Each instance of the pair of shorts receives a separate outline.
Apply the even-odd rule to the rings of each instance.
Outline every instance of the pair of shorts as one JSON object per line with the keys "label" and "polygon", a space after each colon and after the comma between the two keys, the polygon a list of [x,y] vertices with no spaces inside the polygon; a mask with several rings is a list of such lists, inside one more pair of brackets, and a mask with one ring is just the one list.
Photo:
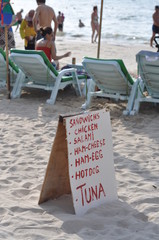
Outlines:
{"label": "pair of shorts", "polygon": [[[14,35],[12,31],[8,30],[8,47],[9,51],[11,48],[15,48],[15,44]],[[5,41],[5,30],[6,29],[2,28],[0,30],[0,49],[1,47],[4,51],[6,46]]]}
{"label": "pair of shorts", "polygon": [[159,27],[155,25],[154,26],[153,24],[152,29],[154,33],[159,33]]}

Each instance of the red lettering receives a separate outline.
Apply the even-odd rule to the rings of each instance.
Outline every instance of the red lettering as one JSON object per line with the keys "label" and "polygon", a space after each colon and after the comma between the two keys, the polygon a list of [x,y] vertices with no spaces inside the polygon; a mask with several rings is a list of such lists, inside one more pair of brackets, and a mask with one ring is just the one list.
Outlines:
{"label": "red lettering", "polygon": [[70,128],[72,128],[75,124],[75,119],[70,119]]}
{"label": "red lettering", "polygon": [[[74,144],[78,144],[78,142],[82,142],[82,143],[87,140],[88,141],[90,140],[94,142],[88,143],[88,145],[83,145],[80,147],[75,147],[74,150],[74,155],[77,155],[84,152],[89,151],[93,149],[101,147],[105,145],[106,145],[106,141],[105,139],[93,141],[94,140],[94,136],[93,131],[90,136],[89,134],[89,138],[90,138],[92,139],[87,139],[87,135],[85,139],[83,139],[83,136],[76,138],[74,138]],[[101,153],[101,150],[98,152]],[[103,158],[103,156],[99,157],[102,158]]]}
{"label": "red lettering", "polygon": [[99,173],[99,166],[96,166],[96,173]]}
{"label": "red lettering", "polygon": [[[90,203],[92,201],[91,196],[91,188],[87,189],[89,190],[85,189],[85,198],[87,203]],[[88,190],[88,195],[87,193]],[[89,197],[89,198],[88,199],[88,197]]]}
{"label": "red lettering", "polygon": [[101,193],[103,193],[104,197],[106,196],[104,189],[101,183],[100,182],[99,189],[99,199],[101,197]]}
{"label": "red lettering", "polygon": [[[100,117],[99,113],[94,113],[96,114],[90,114],[83,117],[79,116],[81,117],[77,117],[72,119],[70,119],[69,125],[70,123],[70,128],[75,127],[73,126],[79,125],[83,123],[92,122],[99,119]],[[95,129],[97,126],[97,124],[95,124]]]}
{"label": "red lettering", "polygon": [[77,166],[75,167],[80,166],[80,158],[76,159],[75,160],[75,166]]}
{"label": "red lettering", "polygon": [[89,163],[89,159],[90,160],[88,153],[87,155],[85,155],[75,159],[75,166],[77,167],[83,164],[88,163]]}
{"label": "red lettering", "polygon": [[93,172],[92,168],[89,168],[89,176],[91,176]]}
{"label": "red lettering", "polygon": [[86,177],[88,176],[87,173],[88,173],[88,169],[85,169],[85,173]]}
{"label": "red lettering", "polygon": [[76,171],[75,174],[75,179],[78,180],[76,179],[81,179],[82,177],[82,179],[86,177],[90,177],[91,176],[99,173],[99,166],[97,166],[93,168],[88,168],[87,170],[87,168],[83,170],[83,169],[79,171]]}
{"label": "red lettering", "polygon": [[81,171],[76,172],[78,171],[76,171],[75,176],[76,181],[78,177],[80,180],[81,176]]}
{"label": "red lettering", "polygon": [[84,206],[84,201],[83,188],[86,184],[87,183],[85,183],[81,185],[76,188],[77,190],[80,189],[81,189],[81,193],[82,201],[82,206]]}
{"label": "red lettering", "polygon": [[94,153],[93,151],[92,153],[92,161],[94,161],[95,160]]}
{"label": "red lettering", "polygon": [[81,170],[81,178],[84,178],[85,174],[84,170]]}
{"label": "red lettering", "polygon": [[97,193],[97,186],[94,187],[96,188],[91,187],[92,195],[92,200],[94,200],[94,196],[96,200],[98,196]]}
{"label": "red lettering", "polygon": [[77,155],[81,153],[86,152],[86,146],[81,145],[83,146],[81,147],[74,148],[74,155]]}
{"label": "red lettering", "polygon": [[99,200],[99,198],[100,200],[102,193],[104,197],[106,197],[106,193],[105,192],[102,184],[100,182],[98,187],[98,185],[97,185],[93,187],[94,186],[92,186],[88,188],[84,187],[86,186],[86,183],[85,183],[81,185],[76,188],[76,190],[80,190],[81,192],[82,207],[83,205],[84,207],[85,203],[89,203],[88,204],[91,202],[95,200]]}

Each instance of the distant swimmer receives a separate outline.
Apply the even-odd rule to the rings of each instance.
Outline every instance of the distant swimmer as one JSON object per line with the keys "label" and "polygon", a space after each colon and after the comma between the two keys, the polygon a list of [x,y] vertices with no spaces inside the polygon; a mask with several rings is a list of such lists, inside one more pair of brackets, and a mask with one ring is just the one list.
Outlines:
{"label": "distant swimmer", "polygon": [[152,16],[153,20],[152,31],[152,36],[150,40],[150,46],[153,46],[153,42],[156,35],[157,34],[159,34],[159,6],[155,6],[155,11]]}
{"label": "distant swimmer", "polygon": [[82,23],[81,19],[79,19],[79,27],[81,28],[85,26],[83,22]]}
{"label": "distant swimmer", "polygon": [[[97,38],[99,34],[99,28],[98,19],[97,6],[94,6],[93,9],[93,11],[91,15],[91,20],[92,34],[91,38],[92,42],[92,43],[96,42]],[[95,31],[96,32],[96,36],[95,33]],[[94,37],[95,34],[95,38]]]}

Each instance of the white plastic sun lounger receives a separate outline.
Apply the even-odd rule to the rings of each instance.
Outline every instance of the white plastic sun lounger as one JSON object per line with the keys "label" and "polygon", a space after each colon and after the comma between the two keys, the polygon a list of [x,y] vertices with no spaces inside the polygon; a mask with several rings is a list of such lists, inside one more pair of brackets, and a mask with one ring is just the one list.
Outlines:
{"label": "white plastic sun lounger", "polygon": [[[113,60],[97,59],[85,57],[82,63],[86,71],[91,78],[92,80],[88,89],[87,99],[86,102],[81,107],[85,109],[88,108],[91,102],[91,97],[94,96],[106,97],[115,99],[120,100],[126,100],[128,101],[126,109],[122,114],[129,115],[133,107],[135,96],[136,91],[138,83],[138,80],[133,79],[128,72],[122,60]],[[100,89],[99,91],[95,91],[95,85]]]}
{"label": "white plastic sun lounger", "polygon": [[139,83],[135,101],[133,109],[130,114],[133,115],[137,114],[139,111],[141,101],[142,102],[146,102],[159,103],[159,52],[144,51],[140,51],[136,56],[136,60],[138,65],[139,79]]}
{"label": "white plastic sun lounger", "polygon": [[[6,55],[2,48],[0,48],[0,87],[4,87],[6,86],[7,74],[6,59]],[[10,85],[12,86],[15,82],[16,80],[19,81],[19,79],[23,79],[25,77],[21,70],[10,60],[10,59],[9,57],[9,62],[10,78]]]}
{"label": "white plastic sun lounger", "polygon": [[[26,87],[31,88],[36,88],[43,89],[51,92],[50,100],[49,98],[46,103],[54,104],[56,100],[57,94],[59,89],[64,89],[67,85],[72,84],[75,88],[76,93],[81,96],[81,92],[79,84],[79,81],[84,81],[85,77],[84,75],[77,76],[76,69],[73,68],[61,70],[62,71],[57,71],[52,65],[48,59],[43,51],[25,50],[23,50],[11,49],[11,53],[10,57],[18,66],[24,73],[26,77],[23,82],[14,86],[11,95],[13,98],[20,97],[22,88]],[[69,76],[65,76],[66,73],[70,73],[73,75]]]}

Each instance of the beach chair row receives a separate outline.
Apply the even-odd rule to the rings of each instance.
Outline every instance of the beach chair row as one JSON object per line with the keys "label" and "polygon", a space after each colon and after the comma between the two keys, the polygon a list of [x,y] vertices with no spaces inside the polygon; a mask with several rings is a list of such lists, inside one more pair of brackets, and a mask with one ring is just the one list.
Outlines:
{"label": "beach chair row", "polygon": [[[47,58],[44,52],[40,51],[28,50],[30,51],[13,49],[12,48],[9,60],[9,64],[11,84],[13,88],[11,94],[11,98],[16,98],[21,96],[22,89],[25,87],[34,88],[38,88],[51,91],[50,97],[46,102],[54,105],[59,89],[63,89],[68,85],[72,84],[74,87],[77,95],[81,96],[81,90],[80,86],[81,82],[87,83],[87,97],[85,102],[82,106],[83,110],[89,108],[93,96],[105,97],[108,98],[127,101],[126,109],[123,112],[124,115],[136,115],[139,111],[141,101],[142,102],[146,102],[159,103],[159,81],[158,77],[159,57],[159,53],[147,51],[140,51],[136,56],[138,67],[138,78],[134,78],[130,75],[121,59],[114,59],[106,60],[84,57],[82,64],[87,74],[78,75],[75,66],[73,68],[69,68],[58,71],[54,68]],[[5,60],[6,60],[5,54],[1,48],[0,50],[0,86],[5,86],[6,80]],[[89,81],[86,81],[88,74],[90,78]],[[95,90],[97,86],[99,90]]]}
{"label": "beach chair row", "polygon": [[[11,85],[13,86],[11,94],[11,98],[17,98],[21,96],[22,90],[24,88],[30,88],[43,89],[51,92],[50,98],[47,101],[47,103],[54,104],[56,100],[57,94],[59,89],[63,89],[68,85],[72,84],[75,90],[76,94],[81,96],[80,82],[84,81],[85,77],[85,74],[78,76],[75,68],[71,68],[58,71],[55,69],[43,51],[23,50],[11,49],[10,58],[9,56],[10,61],[9,63],[10,71],[14,72],[14,77],[11,81]],[[4,77],[6,75],[5,68],[3,68],[4,76],[0,76],[1,81],[4,86]],[[1,49],[1,57],[3,60],[3,65],[5,65],[5,56]],[[24,73],[19,77],[19,73],[20,73]],[[15,71],[15,67],[16,69],[18,71]]]}
{"label": "beach chair row", "polygon": [[[88,58],[84,58],[83,63],[82,63],[92,80],[90,85],[86,102],[83,104],[83,108],[87,108],[90,104],[92,96],[98,96],[123,100],[128,100],[126,108],[123,112],[124,115],[134,115],[138,113],[140,108],[140,104],[143,102],[159,103],[159,52],[141,51],[136,55],[136,59],[138,67],[138,76],[135,80],[128,72],[122,60],[101,60]],[[95,85],[101,90],[95,91]]]}

